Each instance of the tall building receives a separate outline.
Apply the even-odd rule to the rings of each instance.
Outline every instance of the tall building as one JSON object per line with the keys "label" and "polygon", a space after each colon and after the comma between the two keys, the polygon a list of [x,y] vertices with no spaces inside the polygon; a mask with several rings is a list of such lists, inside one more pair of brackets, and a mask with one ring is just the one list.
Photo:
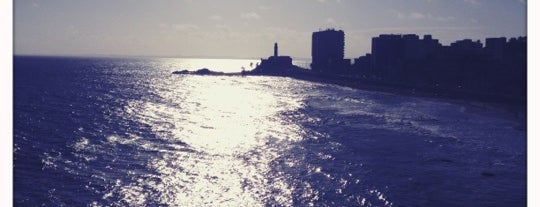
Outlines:
{"label": "tall building", "polygon": [[486,52],[494,58],[498,59],[502,59],[503,57],[504,50],[506,45],[506,39],[505,37],[502,37],[498,38],[486,38],[485,47]]}
{"label": "tall building", "polygon": [[344,63],[344,32],[341,30],[327,29],[327,30],[315,32],[312,35],[312,62],[311,66],[312,70],[319,72],[331,72],[332,68],[341,68]]}
{"label": "tall building", "polygon": [[382,77],[391,78],[396,78],[397,76],[400,59],[402,56],[402,47],[403,43],[401,35],[389,34],[382,34],[377,37],[372,37],[372,65],[376,74],[377,75]]}
{"label": "tall building", "polygon": [[402,35],[398,34],[382,34],[377,37],[372,38],[371,62],[372,72],[376,75],[391,81],[402,79],[404,75],[413,75],[411,70],[415,70],[418,69],[419,64],[428,60],[428,58],[432,57],[441,46],[437,39],[432,39],[431,35],[425,35],[422,40],[417,34],[406,34]]}

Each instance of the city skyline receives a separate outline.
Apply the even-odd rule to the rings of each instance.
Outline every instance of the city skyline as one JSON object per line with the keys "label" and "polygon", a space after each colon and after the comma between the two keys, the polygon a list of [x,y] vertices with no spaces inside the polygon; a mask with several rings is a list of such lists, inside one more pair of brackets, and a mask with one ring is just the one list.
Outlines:
{"label": "city skyline", "polygon": [[[331,29],[312,33],[312,58],[309,70],[293,65],[292,60],[289,56],[278,56],[277,42],[274,47],[274,55],[262,60],[253,71],[242,71],[242,75],[268,75],[287,76],[310,80],[315,77],[319,80],[334,80],[341,84],[349,84],[355,82],[386,84],[396,88],[408,88],[412,90],[426,90],[438,94],[444,94],[455,97],[464,97],[472,95],[477,98],[482,97],[488,97],[503,100],[526,101],[527,63],[527,37],[509,38],[487,38],[485,46],[478,40],[465,39],[454,42],[449,45],[443,45],[430,35],[419,36],[415,34],[398,35],[394,34],[383,34],[372,38],[372,45],[371,52],[352,60],[344,57],[344,31]],[[193,74],[220,74],[201,70]],[[178,74],[189,74],[189,72],[183,71]]]}
{"label": "city skyline", "polygon": [[232,3],[183,0],[181,1],[131,4],[127,1],[104,2],[100,1],[74,3],[62,0],[44,1],[18,1],[14,2],[14,54],[19,55],[23,54],[46,55],[94,55],[204,57],[254,58],[268,56],[267,47],[275,42],[279,42],[282,53],[297,58],[310,58],[312,32],[331,28],[345,31],[345,58],[355,58],[370,52],[371,46],[371,38],[383,34],[431,34],[445,45],[458,40],[467,39],[479,40],[483,43],[487,37],[511,37],[526,36],[526,3],[522,1],[507,1],[459,0],[453,1],[431,0],[414,0],[406,3],[388,0],[382,1],[306,0],[287,3],[264,1],[236,1]]}

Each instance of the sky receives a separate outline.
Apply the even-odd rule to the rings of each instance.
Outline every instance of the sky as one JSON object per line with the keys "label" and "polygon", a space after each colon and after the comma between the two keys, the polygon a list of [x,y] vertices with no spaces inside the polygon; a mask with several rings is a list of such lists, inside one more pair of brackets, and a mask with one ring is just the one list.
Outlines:
{"label": "sky", "polygon": [[288,55],[294,58],[311,58],[311,34],[316,31],[332,28],[343,30],[345,34],[345,58],[355,58],[371,51],[371,38],[383,34],[431,34],[443,44],[447,45],[454,41],[467,38],[484,42],[486,37],[514,37],[526,35],[526,10],[527,4],[525,0],[293,0],[158,0],[146,1],[124,0],[14,0],[14,54],[19,55],[115,56],[207,57],[224,58],[264,58],[273,54],[273,44],[278,41],[280,55]]}

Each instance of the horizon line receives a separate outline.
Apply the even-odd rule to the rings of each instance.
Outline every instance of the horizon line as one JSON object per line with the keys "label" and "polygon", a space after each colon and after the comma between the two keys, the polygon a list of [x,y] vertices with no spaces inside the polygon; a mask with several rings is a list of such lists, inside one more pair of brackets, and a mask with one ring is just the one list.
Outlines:
{"label": "horizon line", "polygon": [[[167,55],[121,55],[89,54],[19,54],[13,53],[14,58],[16,56],[22,57],[20,56],[33,57],[54,57],[77,58],[172,58],[195,59],[222,59],[255,60],[262,59],[265,57],[248,57],[226,56],[206,56],[200,55],[202,56],[192,55],[183,56]],[[293,57],[294,59],[301,60],[310,60],[313,58],[299,57]]]}

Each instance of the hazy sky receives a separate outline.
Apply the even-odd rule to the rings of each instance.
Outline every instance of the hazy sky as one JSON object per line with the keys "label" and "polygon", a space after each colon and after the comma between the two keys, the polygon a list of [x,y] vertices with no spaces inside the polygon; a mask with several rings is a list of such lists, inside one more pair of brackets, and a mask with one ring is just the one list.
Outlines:
{"label": "hazy sky", "polygon": [[287,0],[154,0],[150,1],[120,0],[14,0],[14,30],[15,54],[68,55],[127,55],[197,57],[238,57],[253,58],[266,57],[272,54],[274,41],[279,43],[280,54],[292,56],[296,58],[310,58],[312,32],[328,28],[342,29],[345,33],[345,56],[351,58],[358,57],[370,51],[372,37],[387,33],[402,34],[408,33],[431,34],[445,45],[456,40],[465,38],[478,39],[484,42],[485,37],[513,37],[526,35],[526,0]]}

